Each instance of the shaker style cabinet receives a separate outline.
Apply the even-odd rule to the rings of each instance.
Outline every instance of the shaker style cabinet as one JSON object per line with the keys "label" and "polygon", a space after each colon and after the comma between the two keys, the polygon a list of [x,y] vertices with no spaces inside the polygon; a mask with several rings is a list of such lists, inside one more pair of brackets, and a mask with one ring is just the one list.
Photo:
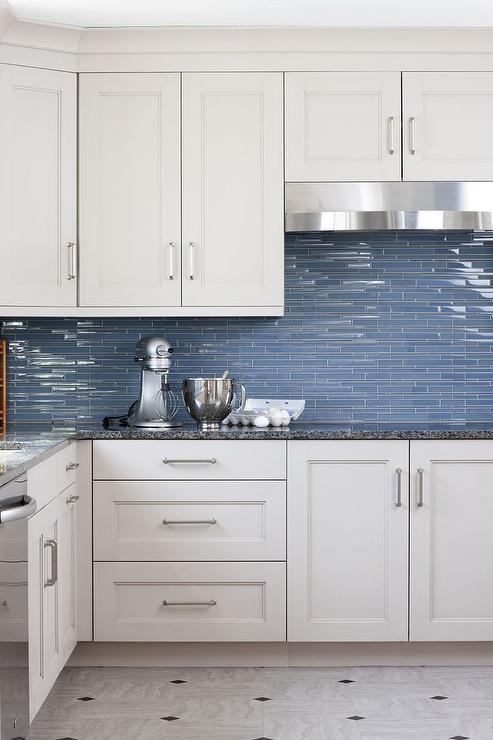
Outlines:
{"label": "shaker style cabinet", "polygon": [[411,461],[410,638],[414,641],[493,641],[493,560],[491,522],[493,515],[493,443],[489,441],[449,441],[411,441]]}
{"label": "shaker style cabinet", "polygon": [[197,74],[183,74],[183,250],[183,306],[271,306],[283,304],[284,239],[283,228],[282,75],[278,73],[225,73]]}
{"label": "shaker style cabinet", "polygon": [[288,641],[405,641],[408,637],[408,443],[404,441],[288,441]]}
{"label": "shaker style cabinet", "polygon": [[0,259],[2,279],[0,306],[72,307],[76,305],[77,289],[76,218],[76,74],[0,64]]}
{"label": "shaker style cabinet", "polygon": [[493,180],[493,138],[491,134],[491,122],[493,115],[493,72],[403,72],[403,163],[405,180]]}
{"label": "shaker style cabinet", "polygon": [[80,306],[179,306],[181,301],[180,166],[180,77],[178,73],[138,74],[80,74],[80,235],[81,245]]}
{"label": "shaker style cabinet", "polygon": [[29,541],[29,585],[28,589],[29,609],[29,668],[31,721],[39,710],[60,672],[70,656],[77,642],[76,589],[76,485],[72,484],[32,517],[29,521],[28,533]]}
{"label": "shaker style cabinet", "polygon": [[289,72],[285,77],[286,145],[286,181],[325,181],[400,180],[401,77],[399,72]]}

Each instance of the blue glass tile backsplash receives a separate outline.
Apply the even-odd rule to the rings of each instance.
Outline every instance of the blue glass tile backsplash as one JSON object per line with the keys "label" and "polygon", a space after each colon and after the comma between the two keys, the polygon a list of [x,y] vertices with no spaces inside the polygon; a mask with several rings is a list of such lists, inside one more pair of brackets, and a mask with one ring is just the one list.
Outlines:
{"label": "blue glass tile backsplash", "polygon": [[[163,333],[175,345],[172,385],[179,393],[179,380],[185,376],[218,374],[226,368],[246,385],[250,396],[306,398],[304,421],[438,422],[493,420],[493,233],[387,232],[374,234],[307,233],[286,236],[286,312],[283,318],[208,318],[186,319],[133,318],[81,319],[47,318],[3,320],[2,335],[9,341],[8,402],[10,420],[35,422],[53,421],[58,424],[101,420],[104,415],[124,413],[138,394],[139,371],[133,360],[135,342],[146,333]],[[182,407],[180,417],[188,418]]]}

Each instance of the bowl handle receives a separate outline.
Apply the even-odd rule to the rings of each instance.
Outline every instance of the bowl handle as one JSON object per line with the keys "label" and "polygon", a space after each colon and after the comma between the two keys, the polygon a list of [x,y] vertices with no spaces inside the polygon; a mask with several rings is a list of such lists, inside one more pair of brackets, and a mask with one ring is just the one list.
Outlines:
{"label": "bowl handle", "polygon": [[239,386],[241,390],[241,398],[240,405],[236,408],[232,408],[231,410],[236,413],[244,410],[246,403],[246,391],[245,386],[241,383],[235,381],[234,386],[235,396],[236,398],[236,387]]}

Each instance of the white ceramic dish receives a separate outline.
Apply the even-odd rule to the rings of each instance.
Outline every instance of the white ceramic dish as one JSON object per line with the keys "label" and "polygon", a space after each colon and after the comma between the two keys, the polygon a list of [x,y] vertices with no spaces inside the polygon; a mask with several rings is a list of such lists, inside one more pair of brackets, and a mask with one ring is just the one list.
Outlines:
{"label": "white ceramic dish", "polygon": [[251,398],[247,400],[244,411],[238,412],[233,412],[222,422],[224,425],[243,426],[247,426],[252,425],[260,427],[271,426],[275,427],[286,426],[293,420],[297,420],[303,411],[305,406],[305,400],[273,399],[259,399]]}

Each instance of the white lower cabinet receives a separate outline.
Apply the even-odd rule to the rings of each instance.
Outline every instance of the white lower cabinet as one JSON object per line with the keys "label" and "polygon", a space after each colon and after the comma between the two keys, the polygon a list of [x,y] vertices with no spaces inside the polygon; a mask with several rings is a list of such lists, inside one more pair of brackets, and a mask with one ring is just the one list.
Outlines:
{"label": "white lower cabinet", "polygon": [[285,563],[107,563],[99,562],[94,565],[95,639],[101,641],[282,641],[286,639],[285,607]]}
{"label": "white lower cabinet", "polygon": [[75,494],[75,484],[56,497],[29,520],[28,530],[29,544],[28,563],[29,641],[30,719],[34,718],[75,646],[77,639],[75,601],[75,513],[73,509],[75,501],[70,500]]}
{"label": "white lower cabinet", "polygon": [[493,514],[493,441],[448,441],[417,441],[411,443],[411,533],[410,566],[411,583],[410,598],[410,639],[414,641],[493,641],[493,556],[491,518]]}
{"label": "white lower cabinet", "polygon": [[408,441],[295,441],[288,443],[288,641],[404,641],[408,639]]}

